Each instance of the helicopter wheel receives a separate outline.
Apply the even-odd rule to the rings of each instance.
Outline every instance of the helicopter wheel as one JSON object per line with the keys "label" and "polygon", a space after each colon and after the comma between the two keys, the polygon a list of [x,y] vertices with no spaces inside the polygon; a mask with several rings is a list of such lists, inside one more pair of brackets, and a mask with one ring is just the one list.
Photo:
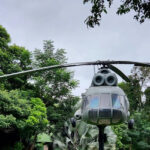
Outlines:
{"label": "helicopter wheel", "polygon": [[70,121],[71,123],[73,128],[77,127],[76,126],[76,119],[75,118],[71,118]]}
{"label": "helicopter wheel", "polygon": [[134,127],[134,119],[130,119],[128,122],[128,129],[133,129]]}

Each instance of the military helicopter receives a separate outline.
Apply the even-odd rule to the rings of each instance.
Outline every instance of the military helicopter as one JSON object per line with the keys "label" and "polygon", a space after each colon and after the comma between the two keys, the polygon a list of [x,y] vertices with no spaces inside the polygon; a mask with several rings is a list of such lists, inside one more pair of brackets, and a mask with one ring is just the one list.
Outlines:
{"label": "military helicopter", "polygon": [[[117,86],[118,79],[117,78],[116,74],[117,74],[123,79],[127,82],[130,82],[129,78],[120,70],[113,65],[116,64],[130,64],[135,66],[139,66],[150,67],[150,63],[146,63],[129,61],[111,61],[107,60],[109,61],[103,61],[83,62],[66,64],[50,66],[29,70],[24,71],[0,76],[0,79],[4,79],[10,78],[21,75],[34,73],[35,72],[44,71],[53,69],[71,67],[80,66],[97,65],[102,67],[99,70],[94,76],[92,80],[91,86],[87,89],[85,93],[82,94],[82,104],[81,109],[76,112],[75,117],[77,119],[81,119],[87,123],[90,124],[97,125],[99,129],[99,150],[104,150],[104,144],[105,138],[104,129],[107,125],[111,125],[118,124],[124,122],[126,122],[129,115],[130,115],[129,110],[129,102],[127,97],[122,89]],[[129,128],[133,128],[133,126],[134,120],[130,120],[128,123]],[[72,125],[75,126],[76,122],[76,121],[73,117],[71,120]],[[111,70],[114,72],[116,73],[112,73]]]}
{"label": "military helicopter", "polygon": [[129,112],[129,103],[127,98],[123,90],[117,86],[117,78],[115,74],[116,73],[111,73],[109,69],[105,68],[101,68],[94,76],[91,85],[86,91],[86,92],[82,94],[82,99],[83,99],[82,103],[81,112],[81,118],[86,122],[90,124],[97,125],[103,125],[118,124],[124,121],[126,121],[130,113]]}

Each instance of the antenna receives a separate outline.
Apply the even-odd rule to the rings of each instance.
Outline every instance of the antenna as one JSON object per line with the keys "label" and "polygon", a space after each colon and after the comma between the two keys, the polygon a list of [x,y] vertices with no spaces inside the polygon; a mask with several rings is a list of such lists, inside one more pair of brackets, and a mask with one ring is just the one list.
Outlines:
{"label": "antenna", "polygon": [[95,69],[95,65],[93,65],[94,74],[94,76],[96,72]]}

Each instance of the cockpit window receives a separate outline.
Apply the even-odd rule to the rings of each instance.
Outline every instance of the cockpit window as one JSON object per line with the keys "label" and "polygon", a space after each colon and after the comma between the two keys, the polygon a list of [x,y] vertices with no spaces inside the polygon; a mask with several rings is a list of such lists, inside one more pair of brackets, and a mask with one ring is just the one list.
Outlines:
{"label": "cockpit window", "polygon": [[106,93],[105,94],[101,94],[100,97],[101,98],[100,105],[101,108],[110,108],[111,106],[111,95]]}
{"label": "cockpit window", "polygon": [[89,107],[93,109],[95,109],[99,108],[99,104],[100,100],[99,96],[93,96],[95,97],[91,97],[91,99],[89,101]]}
{"label": "cockpit window", "polygon": [[120,109],[121,107],[120,99],[118,95],[119,94],[112,94],[112,107],[116,109]]}
{"label": "cockpit window", "polygon": [[129,108],[129,105],[127,97],[125,95],[125,106],[127,112]]}

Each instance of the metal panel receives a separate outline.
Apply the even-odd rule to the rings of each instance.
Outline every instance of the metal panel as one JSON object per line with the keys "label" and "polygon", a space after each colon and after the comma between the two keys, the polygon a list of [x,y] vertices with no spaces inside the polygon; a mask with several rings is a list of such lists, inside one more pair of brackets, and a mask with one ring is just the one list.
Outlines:
{"label": "metal panel", "polygon": [[106,108],[111,108],[111,98],[110,94],[101,94],[100,97],[101,101],[100,99],[100,108],[103,108],[101,109]]}
{"label": "metal panel", "polygon": [[99,110],[99,117],[102,118],[111,118],[111,109],[101,109],[103,110]]}
{"label": "metal panel", "polygon": [[123,119],[123,115],[121,110],[117,110],[113,109],[113,115],[112,119],[113,117],[112,122],[114,123],[118,123]]}
{"label": "metal panel", "polygon": [[94,118],[94,120],[98,118],[98,110],[96,110],[92,109],[94,110],[89,110],[88,116],[89,114],[89,119],[93,120]]}

